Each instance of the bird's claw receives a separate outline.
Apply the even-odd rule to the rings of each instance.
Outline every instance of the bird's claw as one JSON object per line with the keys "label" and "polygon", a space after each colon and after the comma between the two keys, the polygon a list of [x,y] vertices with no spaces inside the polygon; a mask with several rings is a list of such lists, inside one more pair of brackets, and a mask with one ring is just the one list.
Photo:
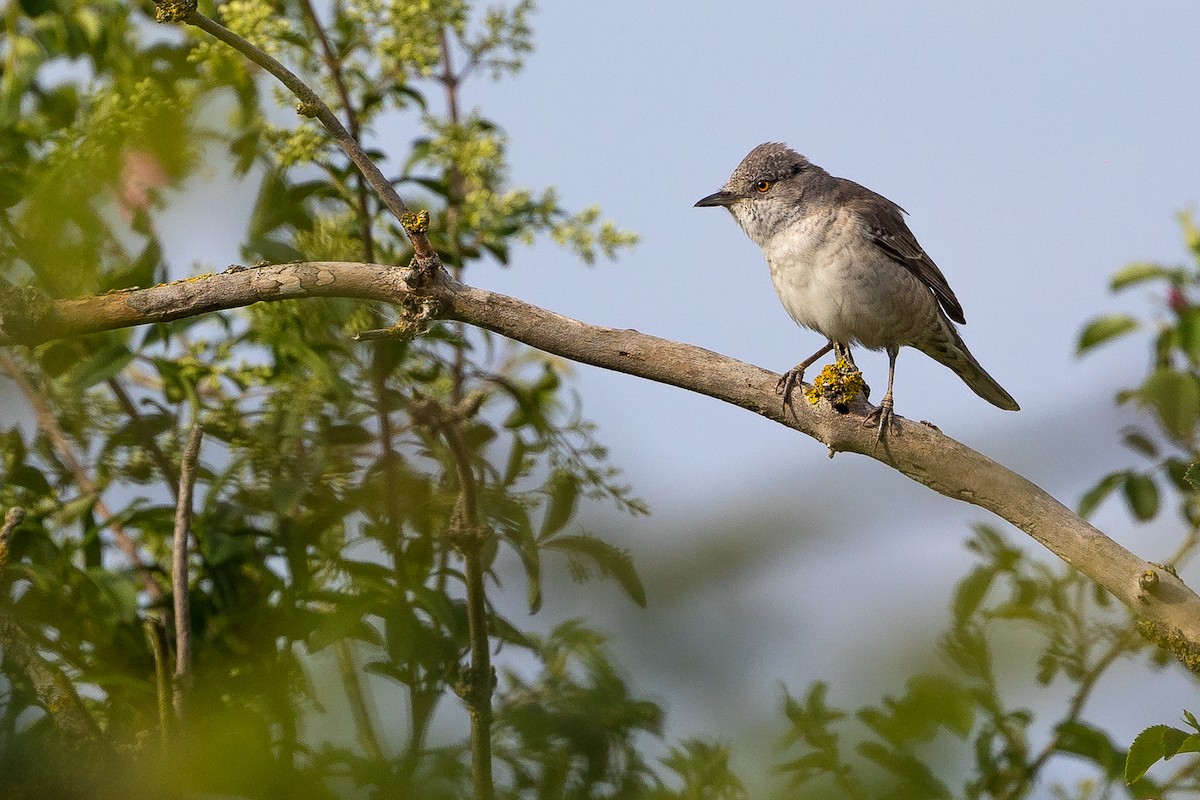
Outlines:
{"label": "bird's claw", "polygon": [[790,407],[791,399],[792,394],[796,386],[802,383],[804,372],[804,367],[795,367],[783,374],[777,383],[776,392],[782,396],[782,403],[784,411]]}
{"label": "bird's claw", "polygon": [[865,418],[864,426],[877,427],[877,434],[876,445],[883,441],[886,430],[890,432],[899,430],[900,426],[894,415],[893,408],[894,404],[892,396],[889,392],[882,399],[880,405]]}

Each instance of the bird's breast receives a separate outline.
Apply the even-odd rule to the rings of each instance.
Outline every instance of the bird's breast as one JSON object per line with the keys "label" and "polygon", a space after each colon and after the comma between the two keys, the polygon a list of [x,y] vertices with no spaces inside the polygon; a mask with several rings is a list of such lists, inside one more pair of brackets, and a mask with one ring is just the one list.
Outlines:
{"label": "bird's breast", "polygon": [[780,231],[762,246],[777,294],[789,315],[800,325],[819,332],[830,340],[858,344],[873,349],[908,343],[910,326],[915,329],[928,322],[926,317],[936,313],[932,294],[909,272],[892,261],[856,229],[855,221],[836,211],[806,216]]}

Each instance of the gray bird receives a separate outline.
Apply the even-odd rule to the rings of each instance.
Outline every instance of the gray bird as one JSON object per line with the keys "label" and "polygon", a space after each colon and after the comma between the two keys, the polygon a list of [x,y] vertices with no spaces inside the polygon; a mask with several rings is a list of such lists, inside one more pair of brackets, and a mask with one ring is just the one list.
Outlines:
{"label": "gray bird", "polygon": [[701,199],[696,207],[726,207],[744,231],[763,251],[778,295],[793,321],[826,337],[829,344],[784,374],[778,387],[786,407],[806,368],[833,349],[850,360],[850,345],[886,351],[889,358],[888,388],[878,408],[868,417],[867,424],[878,424],[878,438],[893,422],[893,380],[897,353],[902,346],[912,346],[953,370],[976,394],[1003,410],[1019,410],[1018,404],[983,368],[970,353],[953,323],[965,324],[962,307],[939,269],[923,250],[903,219],[904,210],[884,197],[852,181],[834,176],[782,143],[765,143],[754,148],[738,165],[722,190]]}

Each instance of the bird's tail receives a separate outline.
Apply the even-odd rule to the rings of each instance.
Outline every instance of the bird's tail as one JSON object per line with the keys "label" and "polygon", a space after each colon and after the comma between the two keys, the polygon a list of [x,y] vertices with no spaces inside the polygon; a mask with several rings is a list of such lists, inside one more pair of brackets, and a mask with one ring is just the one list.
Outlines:
{"label": "bird's tail", "polygon": [[993,379],[972,355],[951,322],[942,317],[942,336],[932,337],[927,341],[915,343],[915,347],[952,370],[979,396],[1001,409],[1015,411],[1019,410],[1019,406],[1015,399]]}

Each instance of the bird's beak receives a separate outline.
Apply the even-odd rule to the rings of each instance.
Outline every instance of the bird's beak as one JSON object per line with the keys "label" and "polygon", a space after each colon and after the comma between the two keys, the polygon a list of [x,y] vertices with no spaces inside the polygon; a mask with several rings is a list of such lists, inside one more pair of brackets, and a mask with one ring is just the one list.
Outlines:
{"label": "bird's beak", "polygon": [[736,195],[728,191],[723,190],[707,196],[696,202],[693,207],[728,207],[738,199]]}

